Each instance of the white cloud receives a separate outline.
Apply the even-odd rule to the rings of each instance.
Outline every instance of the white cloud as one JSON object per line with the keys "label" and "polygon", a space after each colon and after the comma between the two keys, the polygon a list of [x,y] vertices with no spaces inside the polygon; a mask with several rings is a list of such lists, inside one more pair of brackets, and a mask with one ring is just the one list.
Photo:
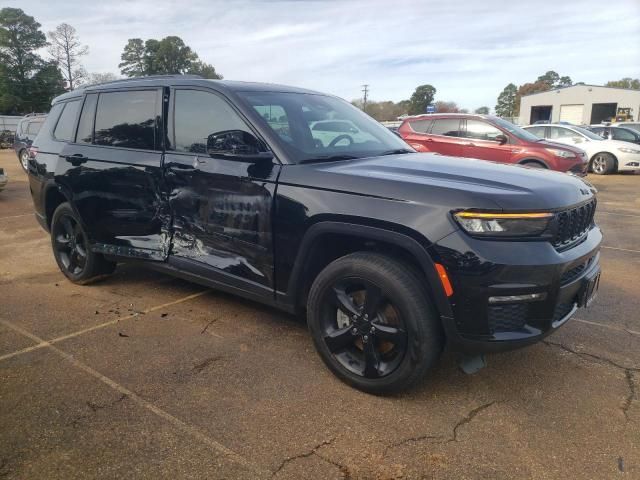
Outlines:
{"label": "white cloud", "polygon": [[620,0],[608,3],[596,0],[534,1],[527,2],[458,0],[449,2],[356,0],[324,1],[197,0],[191,1],[117,0],[100,4],[75,0],[48,2],[30,0],[8,1],[35,17],[47,32],[63,21],[75,26],[83,42],[91,47],[84,63],[88,71],[117,72],[121,52],[128,38],[158,38],[177,34],[205,60],[230,79],[284,83],[328,92],[350,99],[360,96],[361,83],[370,84],[372,98],[398,100],[409,97],[416,85],[429,83],[437,87],[437,99],[453,100],[466,107],[493,106],[497,95],[507,83],[524,83],[551,69],[585,83],[602,83],[627,76],[639,77],[640,73],[640,3],[636,0]]}

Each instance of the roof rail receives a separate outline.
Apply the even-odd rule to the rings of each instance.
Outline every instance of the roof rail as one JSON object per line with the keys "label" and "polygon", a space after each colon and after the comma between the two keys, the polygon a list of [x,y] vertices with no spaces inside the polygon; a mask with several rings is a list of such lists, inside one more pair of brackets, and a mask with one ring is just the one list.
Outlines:
{"label": "roof rail", "polygon": [[153,75],[134,77],[129,77],[100,83],[89,85],[85,88],[90,88],[95,86],[108,84],[125,82],[141,80],[150,80],[168,78],[184,78],[199,79],[203,79],[203,77],[199,75],[191,74],[162,74],[158,75]]}
{"label": "roof rail", "polygon": [[47,115],[46,113],[30,112],[32,113],[28,113],[24,115],[23,116],[23,117],[27,117],[43,115]]}

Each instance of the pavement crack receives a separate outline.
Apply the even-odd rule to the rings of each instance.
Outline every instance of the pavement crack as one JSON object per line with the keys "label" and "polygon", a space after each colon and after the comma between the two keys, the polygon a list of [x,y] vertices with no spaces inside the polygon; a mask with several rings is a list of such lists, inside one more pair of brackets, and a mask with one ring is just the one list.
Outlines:
{"label": "pavement crack", "polygon": [[206,368],[217,361],[221,360],[223,357],[220,355],[216,355],[218,356],[213,356],[206,359],[198,363],[193,366],[193,370],[197,373],[201,372]]}
{"label": "pavement crack", "polygon": [[[316,452],[325,446],[329,445],[335,441],[336,437],[334,437],[329,440],[325,440],[320,443],[314,447],[310,450],[306,452],[285,458],[280,464],[273,472],[273,478],[289,463],[295,460],[303,458],[307,458],[315,455],[319,458],[328,463],[334,465],[339,468],[343,475],[345,479],[349,479],[350,475],[349,470],[345,467],[320,455]],[[347,477],[346,473],[349,475]]]}
{"label": "pavement crack", "polygon": [[558,347],[567,352],[577,355],[581,357],[599,361],[624,371],[640,372],[640,367],[630,367],[622,365],[608,358],[604,357],[594,354],[586,352],[581,352],[573,349],[561,343],[557,343],[546,340],[542,340],[544,344]]}
{"label": "pavement crack", "polygon": [[124,400],[127,396],[126,394],[122,394],[119,398],[110,403],[106,404],[97,404],[90,401],[86,402],[87,406],[94,412],[95,412],[102,409],[111,407]]}
{"label": "pavement crack", "polygon": [[203,334],[207,331],[209,327],[219,320],[222,317],[217,317],[215,318],[209,322],[207,324],[203,329],[201,332],[201,334]]}
{"label": "pavement crack", "polygon": [[628,412],[630,407],[632,403],[637,397],[636,387],[635,386],[633,372],[627,368],[625,371],[625,376],[627,383],[629,391],[628,395],[623,404],[621,408],[626,420],[629,421]]}
{"label": "pavement crack", "polygon": [[389,450],[411,443],[415,443],[427,440],[433,440],[435,443],[440,444],[454,442],[458,442],[458,432],[459,428],[473,421],[474,418],[483,411],[495,404],[497,402],[493,401],[477,407],[473,409],[454,425],[450,438],[446,438],[436,435],[429,435],[429,434],[407,438],[386,447],[383,453],[383,457],[386,456]]}

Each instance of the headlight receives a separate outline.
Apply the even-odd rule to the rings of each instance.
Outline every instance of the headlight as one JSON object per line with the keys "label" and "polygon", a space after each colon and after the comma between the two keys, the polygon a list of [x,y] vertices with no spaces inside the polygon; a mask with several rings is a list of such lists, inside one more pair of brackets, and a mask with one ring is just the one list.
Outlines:
{"label": "headlight", "polygon": [[634,154],[640,154],[640,150],[624,147],[620,148],[618,148],[618,150],[625,153]]}
{"label": "headlight", "polygon": [[546,148],[547,151],[556,156],[563,158],[572,158],[576,156],[574,153],[566,150],[551,148]]}
{"label": "headlight", "polygon": [[461,227],[471,235],[486,236],[515,237],[520,237],[539,236],[545,231],[554,215],[548,212],[530,213],[501,213],[481,212],[463,211],[454,213],[454,218]]}

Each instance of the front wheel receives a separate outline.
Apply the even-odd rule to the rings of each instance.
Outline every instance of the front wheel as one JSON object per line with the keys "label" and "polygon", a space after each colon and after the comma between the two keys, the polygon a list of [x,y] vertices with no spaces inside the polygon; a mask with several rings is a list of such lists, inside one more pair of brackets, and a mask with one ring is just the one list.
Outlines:
{"label": "front wheel", "polygon": [[85,284],[95,280],[114,271],[116,264],[105,259],[103,255],[91,251],[88,238],[77,216],[69,204],[65,202],[58,206],[53,215],[51,226],[51,240],[55,259],[60,269],[65,276],[74,283]]}
{"label": "front wheel", "polygon": [[25,172],[28,172],[28,164],[29,154],[27,149],[23,149],[20,153],[19,155],[19,159],[21,166]]}
{"label": "front wheel", "polygon": [[309,327],[317,350],[324,362],[339,378],[356,388],[375,394],[395,392],[409,387],[422,378],[438,359],[443,347],[443,336],[438,317],[426,294],[424,282],[412,268],[389,257],[377,253],[359,252],[335,260],[318,275],[311,288],[307,305]]}
{"label": "front wheel", "polygon": [[602,152],[604,153],[599,153],[594,156],[591,162],[591,168],[594,173],[600,175],[606,175],[614,172],[616,167],[615,166],[615,159],[611,154]]}

